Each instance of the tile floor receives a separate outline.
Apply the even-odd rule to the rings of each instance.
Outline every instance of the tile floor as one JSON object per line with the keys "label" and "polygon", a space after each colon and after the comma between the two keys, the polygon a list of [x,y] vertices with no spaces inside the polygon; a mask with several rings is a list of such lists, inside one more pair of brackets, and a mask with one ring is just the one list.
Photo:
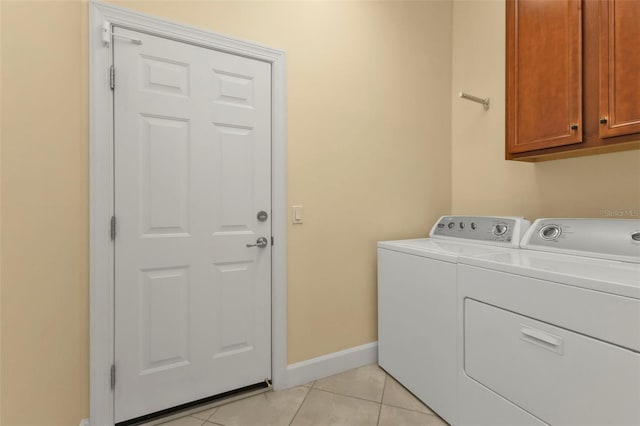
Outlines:
{"label": "tile floor", "polygon": [[376,365],[372,364],[319,380],[305,385],[285,390],[268,392],[243,399],[164,423],[160,426],[281,426],[447,426],[447,424],[419,401],[401,385]]}

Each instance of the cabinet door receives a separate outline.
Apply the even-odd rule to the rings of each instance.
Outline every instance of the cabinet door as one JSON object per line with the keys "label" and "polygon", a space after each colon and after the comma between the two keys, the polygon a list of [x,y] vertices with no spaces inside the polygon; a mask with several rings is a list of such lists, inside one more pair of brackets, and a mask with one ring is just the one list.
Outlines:
{"label": "cabinet door", "polygon": [[582,139],[582,87],[581,2],[577,0],[507,0],[507,91],[506,132],[507,150],[510,154],[580,143]]}
{"label": "cabinet door", "polygon": [[638,51],[640,44],[640,0],[601,0],[600,5],[600,124],[599,133],[601,138],[623,135],[640,132],[640,55]]}

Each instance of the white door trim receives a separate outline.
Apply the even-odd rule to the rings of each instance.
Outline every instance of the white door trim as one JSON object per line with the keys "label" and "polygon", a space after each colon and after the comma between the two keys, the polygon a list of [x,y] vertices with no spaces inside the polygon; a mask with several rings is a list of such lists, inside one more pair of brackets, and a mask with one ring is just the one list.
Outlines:
{"label": "white door trim", "polygon": [[271,63],[272,69],[272,231],[275,241],[272,251],[272,382],[275,389],[286,387],[287,359],[286,316],[287,307],[286,250],[286,144],[285,53],[282,51],[154,17],[98,1],[92,0],[89,7],[90,117],[90,353],[90,425],[112,425],[114,420],[113,394],[110,389],[110,369],[114,358],[114,299],[114,259],[113,244],[110,237],[110,219],[113,214],[113,114],[112,95],[109,84],[109,68],[112,62],[111,48],[102,43],[103,22],[107,21],[116,25]]}

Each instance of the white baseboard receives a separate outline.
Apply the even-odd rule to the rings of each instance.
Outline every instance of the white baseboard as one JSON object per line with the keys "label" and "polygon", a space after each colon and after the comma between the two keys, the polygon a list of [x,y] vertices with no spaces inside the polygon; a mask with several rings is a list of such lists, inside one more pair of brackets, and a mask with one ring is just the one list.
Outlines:
{"label": "white baseboard", "polygon": [[[377,363],[378,357],[378,345],[377,341],[355,347],[321,356],[293,364],[288,365],[286,371],[286,386],[279,386],[273,388],[277,390],[301,385],[355,368],[370,364]],[[82,419],[79,426],[90,426],[89,419]]]}
{"label": "white baseboard", "polygon": [[287,365],[287,387],[292,387],[300,385],[355,368],[363,366],[368,364],[377,363],[378,355],[378,344],[376,341],[366,344],[314,358],[293,364]]}

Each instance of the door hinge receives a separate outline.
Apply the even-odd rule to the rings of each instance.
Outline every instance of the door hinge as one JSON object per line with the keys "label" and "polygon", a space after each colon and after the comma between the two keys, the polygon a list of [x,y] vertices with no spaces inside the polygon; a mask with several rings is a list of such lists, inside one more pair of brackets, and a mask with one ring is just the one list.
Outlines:
{"label": "door hinge", "polygon": [[111,65],[109,71],[109,77],[111,91],[115,89],[115,69],[114,65]]}
{"label": "door hinge", "polygon": [[110,371],[110,382],[111,390],[113,390],[115,389],[116,379],[116,369],[115,364],[112,364]]}
{"label": "door hinge", "polygon": [[273,247],[274,243],[274,238],[275,237],[271,236],[271,244]]}
{"label": "door hinge", "polygon": [[110,234],[111,240],[115,240],[116,234],[116,217],[114,216],[111,217],[110,226]]}

